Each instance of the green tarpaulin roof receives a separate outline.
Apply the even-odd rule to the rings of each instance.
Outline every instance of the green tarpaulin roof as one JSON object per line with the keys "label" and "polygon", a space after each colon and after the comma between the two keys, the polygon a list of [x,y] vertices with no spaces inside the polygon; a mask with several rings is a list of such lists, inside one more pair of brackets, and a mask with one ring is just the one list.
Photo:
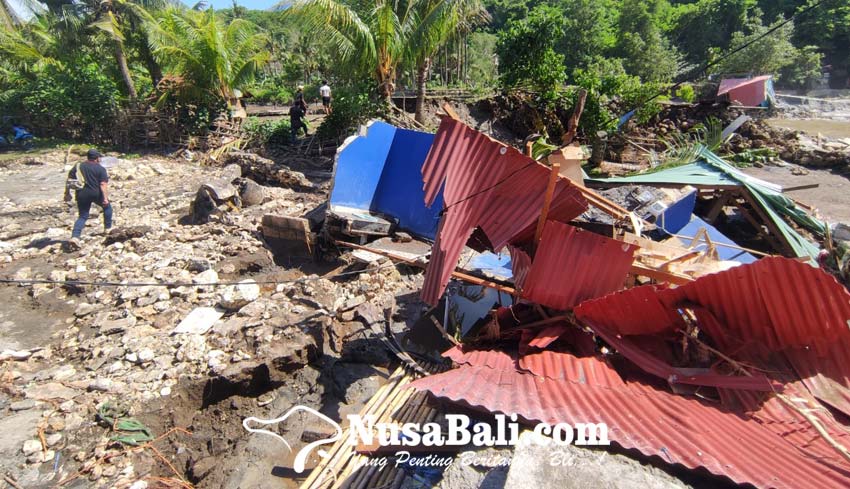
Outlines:
{"label": "green tarpaulin roof", "polygon": [[787,242],[797,256],[815,259],[819,252],[819,248],[804,237],[780,216],[785,215],[800,225],[821,236],[825,234],[826,224],[810,215],[781,193],[781,187],[747,175],[725,161],[708,149],[703,147],[700,152],[701,161],[656,172],[623,177],[590,180],[596,182],[650,185],[655,184],[671,184],[717,186],[735,185],[747,188],[782,235],[783,241]]}

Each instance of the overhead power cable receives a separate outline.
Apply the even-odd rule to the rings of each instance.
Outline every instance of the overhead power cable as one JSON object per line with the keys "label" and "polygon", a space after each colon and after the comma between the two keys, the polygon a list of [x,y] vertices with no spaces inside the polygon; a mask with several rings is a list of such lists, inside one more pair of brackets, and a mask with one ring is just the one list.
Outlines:
{"label": "overhead power cable", "polygon": [[[323,279],[327,280],[365,273],[366,270],[342,272],[330,275],[302,277],[298,279],[288,280],[254,280],[247,278],[239,282],[231,281],[207,282],[203,283],[187,282],[151,282],[68,280],[30,279],[18,279],[0,278],[0,284],[23,285],[30,285],[39,284],[73,286],[124,287],[209,287],[242,285],[248,282],[259,285],[290,285],[313,282]],[[368,270],[374,271],[397,266],[397,263],[389,262]]]}
{"label": "overhead power cable", "polygon": [[[787,19],[780,23],[753,39],[715,60],[708,62],[703,66],[688,76],[671,86],[659,91],[653,96],[637,105],[632,109],[625,112],[627,114],[638,110],[667,92],[676,89],[688,81],[692,81],[705,73],[712,67],[717,65],[735,54],[744,50],[780,29],[789,23],[794,21],[797,17],[806,13],[820,6],[826,0],[820,0],[815,3],[797,12]],[[618,116],[608,120],[606,124],[618,119]]]}

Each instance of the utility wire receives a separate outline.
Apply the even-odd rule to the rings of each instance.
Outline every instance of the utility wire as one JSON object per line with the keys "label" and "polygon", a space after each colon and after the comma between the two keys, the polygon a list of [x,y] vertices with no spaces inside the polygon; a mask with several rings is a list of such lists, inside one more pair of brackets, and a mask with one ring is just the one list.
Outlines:
{"label": "utility wire", "polygon": [[[820,0],[815,3],[797,12],[787,19],[755,38],[728,53],[713,61],[708,62],[702,67],[680,81],[671,86],[660,91],[648,99],[642,102],[632,109],[625,112],[627,114],[638,110],[667,92],[675,89],[687,82],[695,79],[704,73],[709,69],[735,54],[749,47],[793,21],[799,16],[809,12],[815,8],[820,6],[825,0]],[[606,124],[619,119],[619,117],[615,117],[608,120]]]}
{"label": "utility wire", "polygon": [[[797,12],[787,19],[773,27],[764,33],[717,59],[706,63],[705,65],[675,84],[658,92],[648,99],[642,102],[632,109],[626,112],[627,113],[638,110],[667,92],[677,88],[686,82],[694,79],[706,72],[707,70],[732,56],[737,53],[744,50],[793,21],[799,16],[808,12],[821,5],[825,0],[819,0],[819,1]],[[510,178],[534,165],[536,161],[528,164],[516,170],[489,187],[480,190],[453,203],[448,205],[441,211],[440,215],[444,214],[453,207],[491,190],[507,182]],[[606,122],[609,123],[620,118],[618,117],[613,117]]]}
{"label": "utility wire", "polygon": [[[79,286],[124,287],[178,287],[182,286],[199,287],[232,286],[244,284],[247,282],[259,285],[284,285],[306,283],[323,279],[329,280],[331,279],[365,273],[365,270],[342,272],[331,275],[311,277],[306,277],[290,280],[258,280],[244,279],[240,282],[229,281],[200,283],[188,282],[126,282],[104,281],[64,280],[66,281],[42,279],[16,279],[0,278],[0,284],[26,285],[41,284],[56,285]],[[389,262],[367,271],[375,271],[395,266],[403,263]]]}

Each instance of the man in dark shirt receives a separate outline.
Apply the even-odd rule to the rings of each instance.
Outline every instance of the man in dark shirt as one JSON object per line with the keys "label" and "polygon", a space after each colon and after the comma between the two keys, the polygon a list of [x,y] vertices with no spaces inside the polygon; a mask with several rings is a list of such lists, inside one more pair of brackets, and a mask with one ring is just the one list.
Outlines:
{"label": "man in dark shirt", "polygon": [[306,115],[308,110],[308,106],[304,97],[303,89],[304,90],[303,85],[299,85],[296,92],[295,97],[295,104],[299,105],[302,109],[303,113]]}
{"label": "man in dark shirt", "polygon": [[[75,180],[82,184],[80,188],[75,189],[75,194],[79,216],[73,227],[72,238],[80,238],[90,211],[91,205],[96,204],[103,209],[104,226],[107,231],[112,227],[112,221],[113,211],[109,199],[108,185],[109,177],[106,169],[100,165],[101,154],[96,149],[90,149],[87,154],[87,161],[79,164],[70,170],[68,177],[69,181]],[[65,200],[70,201],[70,189],[66,188]]]}
{"label": "man in dark shirt", "polygon": [[303,128],[305,135],[308,135],[308,130],[306,125],[303,120],[304,116],[304,111],[301,105],[296,101],[290,108],[290,115],[291,137],[292,141],[295,142],[301,129]]}

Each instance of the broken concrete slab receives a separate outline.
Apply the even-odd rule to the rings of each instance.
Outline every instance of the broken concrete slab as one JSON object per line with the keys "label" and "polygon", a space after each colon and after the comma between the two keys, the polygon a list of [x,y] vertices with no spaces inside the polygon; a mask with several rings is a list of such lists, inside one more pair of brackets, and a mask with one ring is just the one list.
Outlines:
{"label": "broken concrete slab", "polygon": [[187,316],[172,330],[170,334],[205,334],[224,314],[223,310],[211,307],[197,307]]}

